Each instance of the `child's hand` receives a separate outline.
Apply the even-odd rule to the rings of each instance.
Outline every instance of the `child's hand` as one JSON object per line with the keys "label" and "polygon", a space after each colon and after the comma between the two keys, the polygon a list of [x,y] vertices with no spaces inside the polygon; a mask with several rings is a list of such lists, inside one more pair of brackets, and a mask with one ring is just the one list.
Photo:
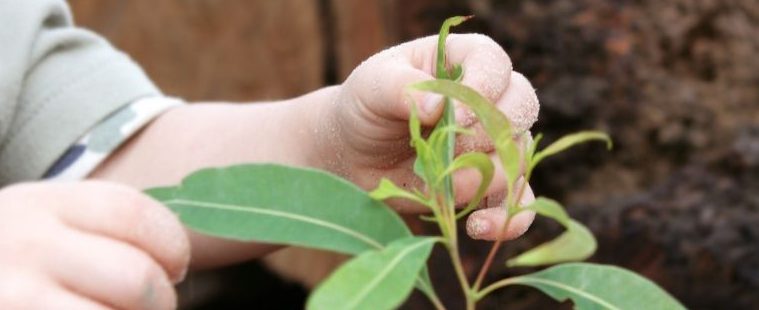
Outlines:
{"label": "child's hand", "polygon": [[[405,91],[405,86],[420,81],[433,79],[437,36],[433,36],[413,41],[388,49],[373,56],[356,68],[337,92],[336,99],[324,109],[316,136],[320,156],[326,159],[327,168],[350,179],[364,188],[371,189],[376,186],[380,177],[387,176],[397,184],[409,187],[419,186],[420,180],[412,173],[412,165],[415,157],[413,149],[409,146],[409,119],[411,104]],[[463,84],[472,87],[494,103],[509,117],[517,131],[527,131],[536,120],[539,107],[537,97],[531,85],[521,74],[514,72],[509,58],[499,45],[486,36],[473,34],[451,34],[446,47],[449,64],[462,64],[464,71]],[[498,236],[506,216],[502,207],[473,212],[468,221],[468,231],[473,238],[484,239],[513,238],[524,232],[532,221],[533,214],[524,212],[514,219],[505,236]],[[472,113],[461,105],[457,105],[456,116],[458,125],[476,130],[476,136],[459,136],[456,152],[478,151],[491,153],[494,163],[498,163],[491,144]],[[419,109],[419,117],[423,126],[433,126],[442,114],[442,101],[438,95],[414,93],[413,97]],[[460,171],[454,178],[454,185],[459,203],[464,203],[474,196],[480,177],[476,170]],[[505,178],[500,165],[496,164],[496,173],[489,190],[491,200],[505,189]],[[421,210],[410,205],[395,203],[400,212]],[[531,191],[527,191],[525,200],[533,200]]]}
{"label": "child's hand", "polygon": [[10,187],[0,191],[0,309],[175,309],[176,297],[172,284],[182,278],[189,261],[189,243],[180,223],[171,212],[141,193],[126,187],[99,182],[61,184],[27,184]]}

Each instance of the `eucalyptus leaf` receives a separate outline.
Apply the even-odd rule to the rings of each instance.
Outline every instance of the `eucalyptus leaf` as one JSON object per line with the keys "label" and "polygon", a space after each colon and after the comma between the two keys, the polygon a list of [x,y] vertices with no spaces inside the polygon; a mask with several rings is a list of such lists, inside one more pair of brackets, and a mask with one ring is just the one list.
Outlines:
{"label": "eucalyptus leaf", "polygon": [[411,144],[414,148],[417,156],[414,162],[413,167],[414,173],[427,183],[429,183],[436,179],[434,171],[434,154],[429,144],[424,139],[421,134],[421,126],[417,110],[416,105],[412,103],[409,120],[409,127],[411,139]]}
{"label": "eucalyptus leaf", "polygon": [[543,137],[542,133],[538,133],[533,139],[529,145],[526,152],[525,156],[530,159],[532,160],[537,149],[537,147],[539,143],[542,139]]}
{"label": "eucalyptus leaf", "polygon": [[583,131],[567,135],[554,142],[542,150],[535,153],[530,161],[529,170],[532,170],[539,162],[548,157],[561,152],[575,145],[582,143],[596,140],[606,142],[608,150],[612,148],[612,140],[606,133],[598,131]]}
{"label": "eucalyptus leaf", "polygon": [[423,197],[399,187],[391,181],[385,178],[382,178],[377,188],[369,193],[370,197],[377,200],[383,200],[393,198],[402,198],[413,201],[426,206],[429,206],[429,202]]}
{"label": "eucalyptus leaf", "polygon": [[593,254],[597,248],[597,244],[595,239],[591,232],[583,225],[575,220],[570,219],[566,226],[567,230],[554,239],[538,246],[507,261],[506,265],[510,267],[525,266],[535,266],[548,265],[565,262],[585,260]]}
{"label": "eucalyptus leaf", "polygon": [[588,258],[594,253],[597,247],[597,243],[592,233],[582,224],[570,218],[562,206],[556,201],[543,197],[539,197],[534,202],[519,211],[530,210],[535,212],[540,215],[554,219],[566,228],[564,232],[556,238],[540,245],[507,261],[507,266],[511,267],[522,266],[535,266],[552,264],[571,261],[580,261]]}
{"label": "eucalyptus leaf", "polygon": [[449,73],[450,78],[449,79],[454,81],[456,82],[460,82],[463,80],[464,74],[464,69],[462,65],[460,64],[454,64],[451,69]]}
{"label": "eucalyptus leaf", "polygon": [[512,141],[512,131],[508,118],[490,102],[476,91],[469,87],[453,81],[443,80],[428,80],[415,83],[407,86],[413,90],[428,91],[455,99],[470,107],[478,117],[481,124],[490,137],[495,142],[505,140]]}
{"label": "eucalyptus leaf", "polygon": [[449,134],[455,134],[474,135],[475,133],[472,129],[464,128],[458,126],[454,124],[434,130],[430,135],[428,142],[433,148],[441,148],[445,143],[444,139],[446,139]]}
{"label": "eucalyptus leaf", "polygon": [[176,187],[155,187],[157,188],[152,188],[145,191],[146,193],[154,199],[160,201],[167,201],[173,198],[176,191]]}
{"label": "eucalyptus leaf", "polygon": [[494,166],[489,157],[483,153],[474,152],[462,154],[454,160],[454,161],[442,175],[449,175],[460,169],[471,168],[477,169],[481,176],[481,180],[474,197],[469,202],[466,208],[457,214],[456,217],[458,219],[464,216],[476,208],[484,197],[489,186],[493,178],[494,170]]}
{"label": "eucalyptus leaf", "polygon": [[407,86],[413,90],[428,91],[452,98],[461,102],[471,108],[477,116],[484,129],[494,144],[495,148],[504,167],[505,172],[509,185],[509,190],[511,190],[520,172],[520,153],[516,144],[513,140],[512,130],[508,118],[490,102],[476,91],[471,88],[453,81],[443,80],[427,80]]}
{"label": "eucalyptus leaf", "polygon": [[409,237],[393,242],[384,249],[369,251],[357,256],[344,264],[314,290],[307,303],[307,309],[393,309],[402,303],[409,295],[419,274],[430,254],[432,248],[437,239],[425,237]]}
{"label": "eucalyptus leaf", "polygon": [[552,199],[544,197],[537,197],[533,202],[526,206],[520,210],[530,210],[535,212],[543,216],[551,218],[555,220],[564,226],[567,226],[570,218],[562,206],[556,201]]}
{"label": "eucalyptus leaf", "polygon": [[575,309],[582,310],[590,309],[635,310],[639,309],[666,310],[686,309],[685,307],[669,294],[651,281],[630,271],[614,266],[584,263],[569,263],[552,267],[535,273],[504,280],[500,286],[515,284],[530,286],[540,290],[559,302],[563,302],[569,299],[573,301]]}
{"label": "eucalyptus leaf", "polygon": [[214,236],[244,241],[258,241],[322,249],[351,254],[357,254],[367,250],[380,249],[392,241],[412,235],[400,217],[383,203],[373,199],[365,192],[353,184],[329,173],[311,169],[289,167],[272,164],[247,164],[222,168],[204,169],[194,173],[184,179],[181,185],[172,189],[162,188],[147,192],[176,212],[187,227],[202,233]]}
{"label": "eucalyptus leaf", "polygon": [[437,48],[436,71],[436,78],[441,79],[456,80],[462,75],[461,65],[457,70],[455,65],[452,72],[448,72],[446,66],[445,45],[447,37],[450,31],[450,28],[458,25],[473,17],[474,16],[456,16],[446,19],[443,23],[439,32]]}

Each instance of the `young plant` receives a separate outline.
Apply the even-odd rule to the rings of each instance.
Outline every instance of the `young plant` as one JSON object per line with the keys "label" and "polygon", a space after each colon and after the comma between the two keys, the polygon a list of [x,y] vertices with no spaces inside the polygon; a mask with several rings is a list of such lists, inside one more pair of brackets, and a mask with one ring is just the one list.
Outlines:
{"label": "young plant", "polygon": [[[543,160],[579,143],[595,140],[604,141],[611,148],[611,141],[605,133],[588,131],[567,135],[539,151],[540,134],[531,142],[527,133],[513,132],[508,119],[491,103],[475,91],[459,83],[465,69],[459,65],[446,63],[445,44],[449,28],[465,21],[468,17],[454,17],[445,21],[440,31],[437,53],[436,79],[409,85],[408,90],[433,92],[445,96],[443,117],[428,136],[424,138],[414,107],[409,122],[412,143],[417,155],[413,170],[424,182],[424,188],[405,190],[386,179],[381,180],[377,189],[369,193],[338,177],[322,171],[269,164],[251,164],[201,170],[190,175],[178,186],[152,189],[147,192],[176,212],[187,226],[199,232],[219,237],[245,241],[256,241],[321,249],[355,255],[315,289],[307,303],[308,309],[389,309],[399,306],[415,288],[423,292],[437,309],[445,308],[435,293],[425,264],[435,244],[443,245],[449,255],[464,296],[467,309],[474,309],[476,303],[495,290],[512,285],[531,286],[559,301],[572,300],[576,309],[684,309],[682,305],[651,281],[621,268],[597,264],[577,263],[591,256],[596,248],[595,238],[585,226],[571,218],[558,202],[541,196],[525,207],[519,204],[535,167]],[[484,278],[502,242],[495,241],[473,282],[464,271],[457,238],[458,220],[477,208],[493,176],[494,165],[486,154],[474,152],[454,156],[455,135],[472,133],[455,125],[452,99],[464,104],[474,112],[493,143],[507,180],[506,197],[502,207],[507,211],[504,230],[515,215],[528,210],[556,221],[566,229],[560,236],[504,262],[509,267],[556,265],[538,272],[507,278],[484,285]],[[381,201],[390,198],[407,199],[427,207],[432,215],[424,218],[436,222],[440,231],[440,236],[413,236],[402,220]],[[453,172],[467,168],[477,169],[482,177],[476,195],[463,210],[456,210],[452,179]]]}

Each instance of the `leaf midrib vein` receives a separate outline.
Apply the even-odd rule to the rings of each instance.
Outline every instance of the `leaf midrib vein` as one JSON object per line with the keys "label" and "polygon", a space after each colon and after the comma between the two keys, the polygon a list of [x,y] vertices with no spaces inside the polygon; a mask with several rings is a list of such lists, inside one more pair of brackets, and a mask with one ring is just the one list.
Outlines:
{"label": "leaf midrib vein", "polygon": [[409,253],[426,244],[427,243],[432,242],[432,240],[421,240],[418,244],[412,245],[398,253],[388,265],[384,268],[373,278],[371,282],[355,295],[355,298],[347,305],[350,305],[344,309],[355,309],[357,304],[371,291],[375,288],[398,263]]}
{"label": "leaf midrib vein", "polygon": [[513,283],[525,283],[534,282],[556,287],[564,290],[572,292],[576,294],[584,297],[605,307],[609,309],[616,310],[621,310],[621,309],[613,305],[594,295],[567,285],[565,285],[559,282],[548,280],[535,278],[525,277],[524,277]]}
{"label": "leaf midrib vein", "polygon": [[243,212],[256,213],[292,219],[293,220],[304,222],[323,227],[343,233],[370,245],[377,249],[384,249],[383,245],[370,237],[352,229],[319,219],[281,211],[229,204],[199,201],[194,201],[182,199],[174,199],[163,202],[168,205],[175,204],[201,208],[212,208]]}

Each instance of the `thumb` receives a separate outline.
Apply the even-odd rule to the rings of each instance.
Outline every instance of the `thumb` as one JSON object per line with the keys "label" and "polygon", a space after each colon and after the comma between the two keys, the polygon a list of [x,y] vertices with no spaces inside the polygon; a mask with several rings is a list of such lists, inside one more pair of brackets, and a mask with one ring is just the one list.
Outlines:
{"label": "thumb", "polygon": [[400,61],[390,57],[383,57],[382,53],[372,57],[357,68],[346,81],[344,86],[348,87],[351,91],[364,106],[364,110],[371,113],[380,118],[396,121],[408,121],[411,115],[411,109],[416,107],[416,113],[422,125],[427,126],[434,125],[443,113],[442,95],[410,90],[407,86],[415,83],[433,79],[431,75],[414,67],[408,62]]}

